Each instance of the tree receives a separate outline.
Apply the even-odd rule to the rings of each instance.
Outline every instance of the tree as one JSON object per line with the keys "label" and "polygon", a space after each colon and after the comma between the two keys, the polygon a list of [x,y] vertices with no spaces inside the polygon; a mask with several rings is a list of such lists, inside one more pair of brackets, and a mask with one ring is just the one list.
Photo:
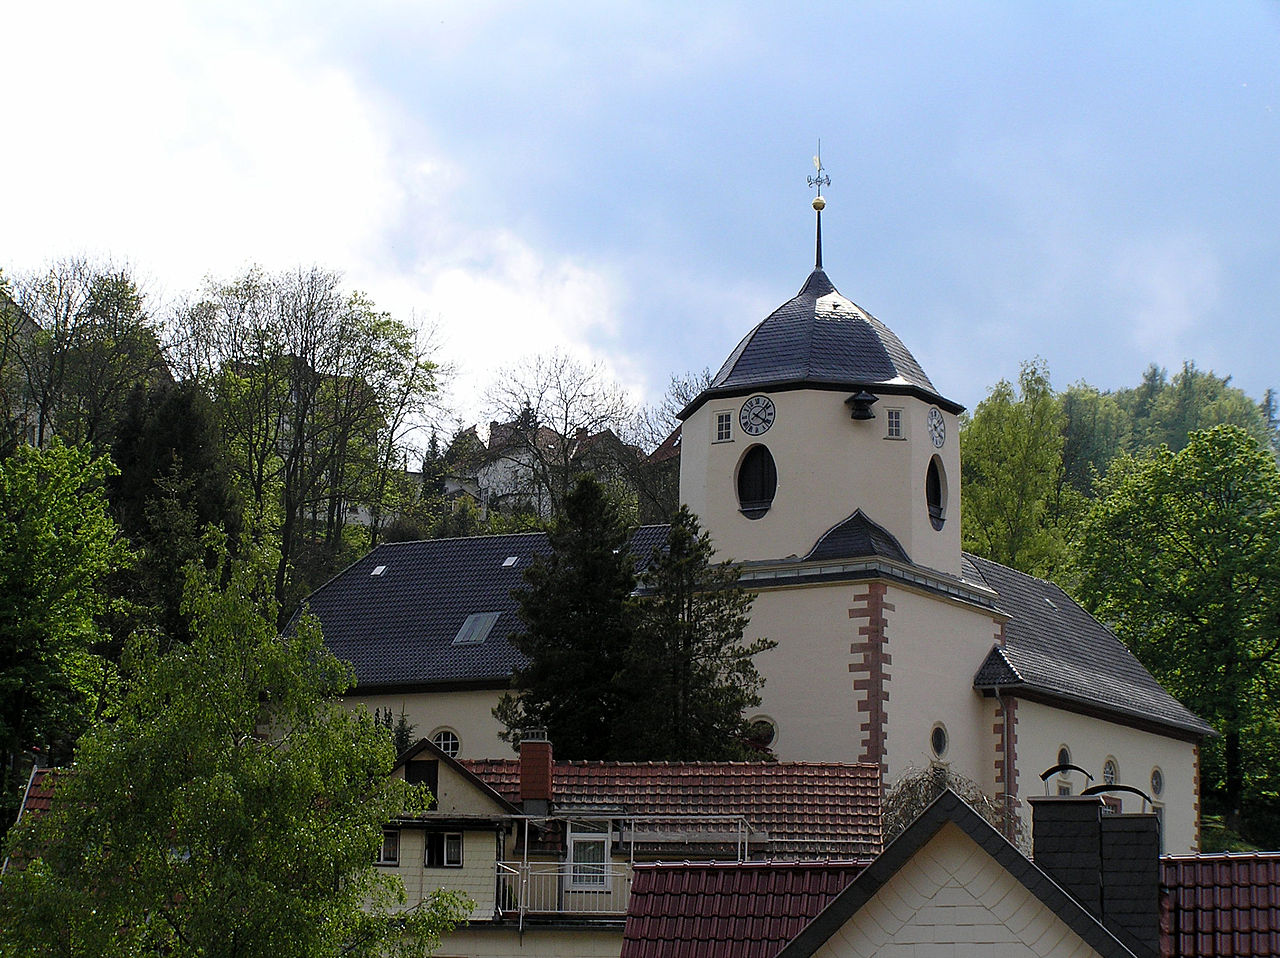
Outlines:
{"label": "tree", "polygon": [[211,524],[225,530],[233,554],[242,532],[241,512],[212,404],[198,384],[188,381],[179,384],[163,383],[150,389],[136,388],[130,396],[119,422],[112,454],[119,471],[106,485],[113,515],[138,551],[138,562],[128,575],[117,576],[112,588],[113,593],[129,600],[140,618],[128,627],[146,622],[171,640],[186,640],[187,620],[180,612],[183,590],[183,577],[174,574],[192,560],[209,558],[203,539],[205,528]]}
{"label": "tree", "polygon": [[372,866],[385,823],[403,813],[427,809],[426,790],[389,777],[395,756],[390,736],[363,710],[348,711],[334,697],[351,684],[351,671],[326,652],[316,622],[305,619],[287,639],[276,633],[272,582],[273,562],[234,563],[210,573],[198,562],[188,567],[186,608],[192,619],[192,641],[161,654],[153,638],[136,636],[126,658],[127,694],[111,722],[99,722],[80,740],[75,767],[59,774],[51,810],[16,830],[9,849],[25,867],[10,870],[0,891],[1,955],[120,955],[161,954],[252,956],[420,955],[468,911],[459,897],[438,891],[423,907],[402,911],[405,895],[399,881]]}
{"label": "tree", "polygon": [[[492,422],[486,472],[494,494],[501,500],[529,507],[546,519],[564,515],[568,497],[580,475],[590,471],[617,494],[624,488],[629,461],[638,458],[639,450],[623,441],[632,410],[623,390],[607,379],[601,366],[583,364],[560,353],[538,357],[504,371],[488,392],[487,402]],[[606,454],[597,456],[588,464],[580,454],[588,445]],[[610,433],[616,441],[601,444],[599,437]]]}
{"label": "tree", "polygon": [[1280,470],[1272,453],[1241,427],[1225,425],[1191,433],[1187,445],[1177,453],[1164,446],[1140,458],[1122,456],[1111,465],[1098,499],[1082,524],[1076,550],[1081,596],[1089,608],[1110,623],[1148,669],[1174,694],[1223,733],[1221,739],[1206,743],[1201,779],[1222,798],[1230,827],[1238,828],[1249,766],[1266,764],[1255,750],[1271,737],[1280,642]]}
{"label": "tree", "polygon": [[53,264],[47,270],[21,279],[15,285],[15,298],[38,328],[18,341],[17,355],[23,370],[25,394],[30,399],[36,444],[46,444],[55,432],[66,444],[106,449],[113,439],[118,415],[134,386],[152,384],[170,377],[160,338],[160,325],[149,316],[145,297],[126,268],[70,258]]}
{"label": "tree", "polygon": [[564,502],[564,514],[549,534],[552,551],[548,559],[536,561],[525,573],[525,587],[517,593],[524,632],[512,637],[513,644],[528,658],[528,664],[516,670],[512,682],[514,693],[505,694],[494,714],[506,725],[509,735],[531,727],[546,728],[560,756],[572,759],[613,759],[624,748],[619,727],[632,697],[622,683],[633,633],[630,597],[635,585],[633,562],[627,548],[627,535],[616,506],[594,479],[582,478]]}
{"label": "tree", "polygon": [[23,777],[32,749],[64,751],[102,704],[112,679],[112,668],[95,650],[104,635],[100,620],[109,605],[101,584],[112,572],[128,565],[129,553],[107,511],[102,482],[112,470],[109,460],[54,442],[45,450],[23,445],[10,458],[0,461],[0,741],[5,759],[3,812],[7,818],[16,808]]}
{"label": "tree", "polygon": [[1050,386],[1047,367],[1041,360],[1022,364],[1017,391],[1007,380],[996,384],[970,417],[962,421],[960,438],[962,454],[962,528],[966,550],[1031,574],[1046,575],[1060,562],[1064,539],[1057,523],[1056,505],[1062,471],[1063,419],[1060,406]]}
{"label": "tree", "polygon": [[744,641],[754,595],[738,587],[739,571],[729,563],[713,564],[713,544],[689,509],[682,506],[672,521],[664,550],[656,552],[640,576],[641,598],[636,605],[637,631],[623,683],[636,694],[621,721],[631,729],[622,739],[636,750],[635,759],[680,761],[747,759],[761,757],[752,744],[744,711],[759,704],[763,680],[752,661],[755,655],[778,644],[765,638]]}
{"label": "tree", "polygon": [[1030,836],[1023,821],[1014,809],[985,794],[977,783],[954,771],[949,764],[934,762],[925,769],[907,769],[885,796],[883,808],[883,841],[886,846],[905,831],[945,789],[950,789],[985,820],[1008,838],[1026,854],[1030,853]]}
{"label": "tree", "polygon": [[351,505],[369,506],[373,522],[369,537],[375,540],[386,514],[392,473],[404,463],[406,437],[434,393],[437,368],[426,356],[430,347],[415,330],[380,311],[360,293],[343,293],[339,274],[316,267],[272,276],[254,269],[233,282],[209,285],[200,301],[182,310],[179,322],[188,331],[178,355],[182,372],[210,390],[234,471],[244,490],[251,524],[277,535],[281,552],[275,582],[283,608],[291,608],[321,578],[329,575],[348,547],[347,516]]}

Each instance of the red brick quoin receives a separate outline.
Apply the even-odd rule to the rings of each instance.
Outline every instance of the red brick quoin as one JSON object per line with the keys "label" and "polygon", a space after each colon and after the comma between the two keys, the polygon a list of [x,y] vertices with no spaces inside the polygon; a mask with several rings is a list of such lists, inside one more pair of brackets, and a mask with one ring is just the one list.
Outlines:
{"label": "red brick quoin", "polygon": [[894,611],[894,606],[885,601],[887,587],[885,583],[875,582],[868,584],[866,593],[855,595],[855,605],[847,611],[850,618],[866,620],[857,630],[859,639],[851,644],[850,651],[855,658],[849,665],[849,670],[854,676],[853,687],[855,694],[861,693],[857,703],[858,712],[864,719],[860,727],[863,748],[858,762],[880,764],[883,774],[886,756],[888,684],[891,656],[887,651],[887,613]]}

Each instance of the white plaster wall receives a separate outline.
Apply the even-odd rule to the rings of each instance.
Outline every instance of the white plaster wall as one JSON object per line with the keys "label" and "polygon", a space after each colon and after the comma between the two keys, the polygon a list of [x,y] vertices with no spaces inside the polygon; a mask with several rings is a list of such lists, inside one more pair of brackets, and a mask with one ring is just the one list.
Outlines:
{"label": "white plaster wall", "polygon": [[[1174,854],[1196,851],[1196,821],[1195,752],[1193,744],[1024,700],[1017,704],[1017,758],[1020,798],[1046,793],[1038,775],[1056,763],[1059,747],[1067,745],[1073,763],[1091,771],[1097,784],[1101,784],[1103,764],[1109,755],[1118,760],[1119,784],[1130,784],[1150,794],[1150,778],[1153,767],[1162,769],[1165,787],[1156,802],[1164,807],[1164,852]],[[1142,812],[1143,800],[1136,796],[1122,794],[1123,812]],[[1064,778],[1077,795],[1089,784],[1078,772]],[[1057,777],[1049,781],[1050,794],[1057,794]],[[1024,802],[1023,812],[1029,827],[1030,811]]]}
{"label": "white plaster wall", "polygon": [[358,688],[344,700],[349,707],[364,707],[371,713],[376,709],[391,709],[397,718],[403,708],[410,723],[415,724],[414,739],[429,738],[440,728],[451,728],[460,738],[459,758],[514,758],[514,749],[498,737],[504,727],[491,714],[502,693],[495,690],[444,692],[394,693],[361,695]]}
{"label": "white plaster wall", "polygon": [[995,719],[995,703],[972,689],[973,674],[994,645],[998,624],[990,611],[890,584],[885,601],[895,607],[886,616],[887,649],[890,653],[886,784],[891,785],[909,770],[927,768],[933,758],[929,740],[935,723],[944,723],[950,744],[940,760],[979,785],[988,796],[995,796],[996,740],[992,730]]}
{"label": "white plaster wall", "polygon": [[463,928],[448,936],[435,953],[436,958],[618,958],[622,947],[622,929],[620,925],[614,928],[550,929],[542,928],[527,928],[522,935],[514,926],[500,929]]}
{"label": "white plaster wall", "polygon": [[[743,560],[805,555],[823,533],[858,509],[894,534],[915,563],[957,574],[960,566],[960,467],[957,417],[943,411],[948,436],[942,450],[936,450],[927,436],[926,417],[931,405],[913,397],[882,395],[874,421],[851,421],[844,391],[794,390],[765,394],[774,401],[777,413],[773,426],[759,438],[745,435],[738,424],[738,412],[748,396],[706,403],[682,425],[680,497],[699,517],[723,557]],[[758,443],[768,446],[777,466],[778,486],[772,508],[759,520],[746,519],[738,510],[736,478],[738,464],[749,447]],[[942,460],[947,486],[947,520],[941,532],[931,528],[925,501],[925,479],[929,462],[936,452]],[[886,418],[879,408],[902,408],[905,439],[885,439]],[[716,411],[732,411],[733,441],[713,443]]]}
{"label": "white plaster wall", "polygon": [[953,824],[948,823],[815,953],[816,958],[930,958],[934,956],[950,958],[1084,958],[1098,955],[1072,929]]}
{"label": "white plaster wall", "polygon": [[865,585],[847,584],[793,587],[760,592],[754,604],[746,638],[765,637],[775,640],[778,646],[757,656],[755,662],[765,679],[761,706],[748,714],[768,716],[779,732],[773,750],[782,761],[857,762],[861,748],[860,716],[853,688],[854,675],[849,671],[850,643],[858,641],[857,629],[865,620],[850,619],[848,611]]}

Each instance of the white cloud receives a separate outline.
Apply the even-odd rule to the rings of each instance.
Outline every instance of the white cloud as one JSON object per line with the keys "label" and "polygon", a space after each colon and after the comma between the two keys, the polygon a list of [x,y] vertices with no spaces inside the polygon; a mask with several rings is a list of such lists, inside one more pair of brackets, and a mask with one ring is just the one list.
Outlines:
{"label": "white cloud", "polygon": [[1197,336],[1199,326],[1214,313],[1221,293],[1221,268],[1206,242],[1187,236],[1150,237],[1121,248],[1114,259],[1114,275],[1117,286],[1128,299],[1121,309],[1128,322],[1130,339],[1139,354],[1153,357],[1163,365],[1177,365],[1190,354],[1191,347],[1205,344],[1206,338]]}

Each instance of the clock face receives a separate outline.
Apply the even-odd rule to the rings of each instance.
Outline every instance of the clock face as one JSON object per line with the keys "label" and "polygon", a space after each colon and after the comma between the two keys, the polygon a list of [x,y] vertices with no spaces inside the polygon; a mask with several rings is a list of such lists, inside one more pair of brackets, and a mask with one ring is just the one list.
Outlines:
{"label": "clock face", "polygon": [[776,418],[776,410],[772,401],[764,396],[753,396],[744,403],[740,411],[740,425],[743,431],[749,435],[758,436],[762,434],[770,428]]}
{"label": "clock face", "polygon": [[940,448],[944,445],[946,437],[946,426],[942,413],[936,407],[930,409],[927,419],[927,427],[929,435],[935,447]]}

